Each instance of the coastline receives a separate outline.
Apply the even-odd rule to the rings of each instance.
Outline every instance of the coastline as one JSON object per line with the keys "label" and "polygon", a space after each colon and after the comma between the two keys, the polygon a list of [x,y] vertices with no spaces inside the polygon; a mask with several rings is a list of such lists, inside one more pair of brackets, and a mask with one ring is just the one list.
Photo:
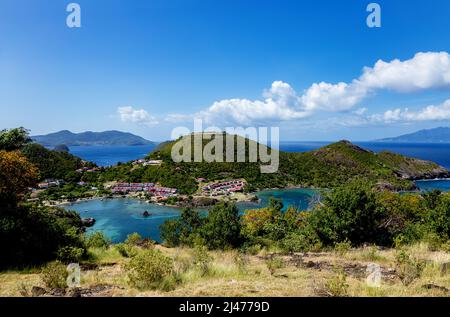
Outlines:
{"label": "coastline", "polygon": [[[148,204],[152,204],[160,206],[165,206],[175,208],[182,208],[190,206],[196,208],[202,208],[213,206],[211,205],[196,206],[187,204],[183,205],[177,204],[168,204],[149,200],[139,195],[127,193],[129,194],[111,196],[110,195],[91,197],[79,198],[74,201],[63,200],[49,201],[44,201],[44,206],[64,206],[71,205],[94,200],[99,200],[116,199],[120,198],[125,199],[134,199],[147,202]],[[276,190],[290,190],[299,189],[319,191],[329,189],[323,188],[311,187],[307,187],[300,185],[289,185],[282,188],[267,188],[248,193],[241,193],[230,196],[214,196],[214,197],[198,195],[194,196],[194,199],[214,199],[218,201],[233,201],[237,203],[258,203],[262,200],[256,195],[261,192]],[[412,181],[415,182],[450,181],[450,178],[437,178],[433,179],[421,179]],[[410,192],[421,192],[420,187],[413,191],[395,191],[399,193]]]}

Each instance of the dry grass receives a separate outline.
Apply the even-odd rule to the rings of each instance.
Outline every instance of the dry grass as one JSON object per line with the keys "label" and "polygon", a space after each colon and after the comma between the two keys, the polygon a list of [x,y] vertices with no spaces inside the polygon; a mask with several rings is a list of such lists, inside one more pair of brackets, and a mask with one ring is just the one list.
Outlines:
{"label": "dry grass", "polygon": [[[203,274],[193,263],[194,250],[187,248],[176,248],[170,249],[159,246],[155,247],[174,259],[175,269],[179,281],[174,290],[168,292],[160,291],[140,291],[129,287],[124,265],[129,259],[123,257],[112,247],[106,250],[91,250],[98,268],[82,272],[81,287],[86,288],[107,284],[117,287],[97,296],[231,296],[235,297],[246,296],[329,296],[333,294],[333,290],[328,289],[330,284],[339,287],[338,271],[345,275],[345,286],[337,292],[342,296],[450,296],[448,292],[436,288],[428,289],[423,286],[429,284],[450,288],[450,274],[441,275],[439,267],[443,263],[450,261],[450,254],[446,252],[430,252],[426,244],[419,244],[404,249],[411,255],[426,262],[422,275],[406,287],[395,275],[396,249],[379,250],[372,247],[349,250],[343,253],[334,251],[301,255],[303,261],[301,265],[293,260],[301,257],[274,255],[283,261],[284,265],[278,266],[270,272],[267,263],[272,254],[264,250],[256,255],[242,255],[235,251],[210,252],[212,259],[207,274]],[[23,290],[30,290],[32,286],[42,286],[38,269],[20,272],[10,271],[0,273],[0,296],[23,296]],[[366,281],[365,268],[370,263],[377,263],[387,272],[393,272],[393,278],[387,279],[383,278],[380,287],[369,287]],[[329,281],[338,281],[338,285],[331,283]]]}

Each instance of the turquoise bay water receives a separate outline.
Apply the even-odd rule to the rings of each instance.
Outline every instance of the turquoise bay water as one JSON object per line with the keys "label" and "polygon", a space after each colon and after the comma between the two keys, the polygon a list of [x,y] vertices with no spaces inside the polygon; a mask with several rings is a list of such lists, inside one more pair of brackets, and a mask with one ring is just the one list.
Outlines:
{"label": "turquoise bay water", "polygon": [[[111,239],[114,243],[123,242],[128,234],[138,232],[141,236],[150,238],[156,241],[161,241],[159,227],[164,221],[178,217],[181,210],[177,208],[152,204],[137,200],[129,199],[107,199],[105,200],[93,200],[65,206],[66,209],[77,211],[83,218],[92,217],[96,219],[95,225],[87,230],[86,232],[101,231]],[[238,208],[242,211],[249,209],[265,207],[271,197],[282,199],[285,209],[289,206],[294,206],[303,210],[308,209],[311,200],[318,192],[312,189],[286,189],[282,190],[267,190],[257,193],[261,201],[257,203],[239,203]],[[418,181],[417,184],[423,190],[439,189],[445,191],[450,190],[450,181],[446,180],[433,180],[431,181]],[[143,211],[149,211],[152,215],[147,218],[143,216]]]}
{"label": "turquoise bay water", "polygon": [[[91,217],[96,219],[95,225],[87,230],[88,233],[94,231],[101,231],[116,243],[124,241],[127,235],[134,232],[138,232],[141,236],[150,238],[160,242],[159,227],[165,221],[179,216],[181,210],[177,208],[152,204],[137,200],[129,199],[106,199],[104,200],[95,200],[87,201],[65,206],[66,209],[77,211],[83,218],[87,218]],[[296,206],[302,209],[307,209],[310,199],[316,192],[310,189],[288,189],[286,190],[269,190],[258,193],[260,199],[260,203],[242,203],[238,204],[238,208],[242,211],[248,209],[266,207],[271,196],[282,199],[286,208],[290,205]],[[143,211],[147,211],[151,213],[150,217],[143,217]]]}
{"label": "turquoise bay water", "polygon": [[[97,220],[93,227],[87,229],[87,233],[95,231],[100,231],[110,238],[114,243],[123,242],[129,233],[138,232],[141,236],[150,238],[160,242],[159,231],[159,226],[165,221],[179,216],[180,209],[153,204],[149,204],[138,200],[126,199],[108,199],[106,200],[92,200],[65,206],[66,209],[77,211],[81,217],[86,218],[92,217]],[[143,211],[150,211],[151,217],[143,217]]]}

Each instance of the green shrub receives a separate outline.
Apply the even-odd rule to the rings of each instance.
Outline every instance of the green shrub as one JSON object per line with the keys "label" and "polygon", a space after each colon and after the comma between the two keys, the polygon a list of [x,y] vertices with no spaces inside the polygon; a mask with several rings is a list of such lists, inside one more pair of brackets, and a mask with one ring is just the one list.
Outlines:
{"label": "green shrub", "polygon": [[174,247],[179,245],[194,246],[196,237],[199,235],[199,230],[203,221],[198,211],[190,208],[184,208],[181,213],[180,217],[176,219],[172,219],[167,221],[161,225],[160,229],[161,233],[161,237],[165,244],[170,247]]}
{"label": "green shrub", "polygon": [[161,282],[159,283],[158,288],[159,289],[162,291],[168,292],[173,290],[177,288],[176,287],[180,282],[180,280],[174,275],[176,274],[172,274],[163,278]]}
{"label": "green shrub", "polygon": [[351,249],[352,245],[351,244],[348,240],[344,240],[346,241],[339,242],[335,244],[334,249],[338,254],[338,255],[343,256],[348,253]]}
{"label": "green shrub", "polygon": [[131,258],[130,262],[126,265],[126,269],[128,272],[128,276],[130,285],[139,289],[161,289],[166,287],[165,284],[172,274],[174,266],[172,259],[164,255],[161,251],[152,249],[143,251]]}
{"label": "green shrub", "polygon": [[230,203],[224,202],[226,203],[220,203],[214,206],[209,212],[204,224],[200,228],[200,235],[204,240],[209,249],[223,249],[232,248],[240,246],[242,242],[241,235],[241,223],[239,213],[239,211],[235,205]]}
{"label": "green shrub", "polygon": [[211,269],[211,263],[213,259],[213,257],[209,254],[208,249],[204,246],[199,245],[194,248],[194,252],[193,261],[194,265],[199,269],[200,273],[201,276],[205,276],[209,274]]}
{"label": "green shrub", "polygon": [[242,248],[242,251],[250,255],[257,255],[260,251],[261,253],[262,248],[261,244],[250,244],[252,245],[247,245]]}
{"label": "green shrub", "polygon": [[116,244],[115,247],[121,255],[121,256],[129,258],[133,257],[137,255],[139,251],[137,247],[133,245],[122,243],[118,243],[120,244]]}
{"label": "green shrub", "polygon": [[376,246],[371,246],[363,253],[363,257],[365,260],[372,261],[377,261],[384,258],[382,256],[378,254],[378,250]]}
{"label": "green shrub", "polygon": [[234,256],[233,260],[239,271],[244,273],[247,272],[247,268],[249,261],[248,257],[245,253],[239,252],[237,252]]}
{"label": "green shrub", "polygon": [[342,270],[335,270],[335,275],[326,282],[325,285],[328,294],[334,297],[342,297],[347,295],[348,290],[349,286],[346,281],[347,276],[346,276],[345,272],[341,269]]}
{"label": "green shrub", "polygon": [[57,259],[63,263],[80,262],[85,254],[85,249],[71,246],[64,246],[60,248],[59,248],[57,252]]}
{"label": "green shrub", "polygon": [[67,284],[68,272],[66,266],[60,262],[56,261],[57,262],[52,262],[48,264],[42,269],[41,274],[41,278],[45,286],[49,288],[66,288]]}
{"label": "green shrub", "polygon": [[324,245],[334,245],[340,242],[349,241],[352,245],[357,246],[367,243],[373,243],[379,245],[383,245],[392,242],[387,228],[383,226],[386,210],[378,206],[376,199],[376,195],[367,184],[359,182],[353,182],[353,183],[338,187],[331,191],[323,202],[323,206],[320,206],[313,210],[308,218],[309,223],[317,234]]}
{"label": "green shrub", "polygon": [[396,272],[403,284],[406,286],[410,285],[413,281],[421,276],[423,271],[425,267],[425,262],[412,257],[405,251],[399,251],[396,255]]}
{"label": "green shrub", "polygon": [[101,232],[97,231],[87,236],[86,241],[86,246],[89,248],[106,248],[110,245],[111,241]]}
{"label": "green shrub", "polygon": [[304,228],[304,229],[290,233],[283,239],[280,242],[280,246],[284,253],[304,252],[312,252],[320,250],[322,248],[322,244],[315,232],[309,229],[311,228]]}
{"label": "green shrub", "polygon": [[266,261],[266,265],[271,275],[274,275],[277,269],[283,268],[285,265],[283,260],[282,258],[273,256],[267,260]]}
{"label": "green shrub", "polygon": [[[2,244],[2,254],[0,257],[0,268],[16,267],[23,267],[33,265],[37,265],[55,260],[60,248],[66,246],[70,246],[76,248],[83,248],[83,242],[77,226],[80,224],[80,218],[77,214],[63,210],[59,208],[23,204],[15,205],[3,201],[0,196],[0,241],[6,242]],[[65,256],[61,258],[65,261]]]}
{"label": "green shrub", "polygon": [[430,232],[424,235],[423,241],[427,243],[428,249],[431,251],[438,251],[444,249],[445,241],[443,238],[436,233],[434,232]]}
{"label": "green shrub", "polygon": [[126,240],[125,241],[126,244],[131,245],[138,245],[139,243],[142,239],[141,235],[135,232],[128,235]]}

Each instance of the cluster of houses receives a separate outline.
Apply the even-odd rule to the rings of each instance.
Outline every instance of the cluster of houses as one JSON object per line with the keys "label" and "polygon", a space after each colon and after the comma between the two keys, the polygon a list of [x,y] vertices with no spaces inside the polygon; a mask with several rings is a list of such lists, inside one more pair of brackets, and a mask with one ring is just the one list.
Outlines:
{"label": "cluster of houses", "polygon": [[177,193],[177,189],[173,188],[161,187],[157,186],[153,183],[118,183],[111,188],[112,193],[118,193],[141,192],[147,192],[160,197],[166,197],[175,196]]}
{"label": "cluster of houses", "polygon": [[61,186],[65,184],[65,181],[61,179],[47,179],[37,185],[39,189],[47,189],[51,187],[56,187]]}
{"label": "cluster of houses", "polygon": [[133,163],[131,164],[136,165],[146,166],[153,165],[161,165],[162,161],[163,160],[154,160],[138,159],[140,160],[133,161]]}
{"label": "cluster of houses", "polygon": [[76,170],[76,172],[80,173],[85,172],[95,172],[100,171],[100,168],[96,167],[83,167],[81,168]]}
{"label": "cluster of houses", "polygon": [[240,192],[244,189],[245,183],[244,181],[238,180],[229,180],[231,181],[227,181],[219,182],[207,185],[202,188],[204,195],[215,196],[228,195],[235,192]]}

